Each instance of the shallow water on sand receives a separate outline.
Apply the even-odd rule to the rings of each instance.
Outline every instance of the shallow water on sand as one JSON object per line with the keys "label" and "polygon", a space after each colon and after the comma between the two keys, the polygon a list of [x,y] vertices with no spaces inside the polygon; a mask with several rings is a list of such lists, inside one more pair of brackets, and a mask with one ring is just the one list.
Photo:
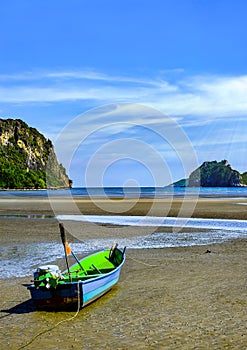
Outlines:
{"label": "shallow water on sand", "polygon": [[[224,242],[239,238],[247,238],[247,220],[241,220],[187,219],[183,219],[171,218],[115,216],[87,216],[79,215],[75,216],[67,215],[61,215],[57,217],[60,221],[69,220],[89,221],[94,223],[136,226],[140,226],[144,224],[147,226],[171,227],[182,225],[187,228],[193,228],[193,232],[187,232],[185,229],[178,232],[169,231],[171,232],[155,232],[147,235],[121,239],[119,238],[115,239],[118,243],[120,247],[125,247],[135,249],[161,248],[200,245],[205,245]],[[63,258],[64,254],[62,243],[48,242],[45,243],[15,244],[4,245],[0,247],[0,254],[2,270],[1,278],[21,277],[31,275],[37,266],[53,262],[59,258]],[[114,238],[93,238],[85,240],[83,243],[73,243],[73,250],[75,254],[85,254],[97,250],[108,248],[112,245]]]}
{"label": "shallow water on sand", "polygon": [[76,221],[86,221],[95,223],[108,224],[122,225],[137,226],[148,226],[171,227],[184,227],[204,229],[218,229],[243,231],[243,232],[247,233],[247,220],[220,219],[187,218],[171,217],[144,216],[123,216],[85,215],[57,215],[56,218],[61,221],[65,220]]}

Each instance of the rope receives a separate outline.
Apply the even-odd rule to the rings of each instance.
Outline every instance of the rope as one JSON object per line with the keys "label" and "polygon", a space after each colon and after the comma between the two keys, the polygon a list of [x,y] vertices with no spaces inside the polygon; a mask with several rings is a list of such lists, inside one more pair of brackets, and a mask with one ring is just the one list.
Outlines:
{"label": "rope", "polygon": [[[37,334],[29,341],[25,344],[18,348],[17,350],[19,350],[23,349],[33,343],[37,338],[46,333],[53,330],[61,324],[65,322],[69,322],[76,318],[79,313],[80,309],[80,303],[79,284],[79,280],[77,285],[78,299],[78,304],[76,313],[71,317],[67,319],[62,320],[57,323],[53,326],[48,329],[42,331]],[[151,267],[157,267],[160,265],[155,265],[149,264],[139,260],[132,257],[128,256],[128,258],[138,263]]]}
{"label": "rope", "polygon": [[154,265],[146,263],[142,261],[136,259],[132,257],[131,258],[128,254],[128,258],[134,261],[147,266],[152,267],[157,267],[161,265]]}
{"label": "rope", "polygon": [[28,346],[34,342],[37,338],[46,333],[54,329],[60,325],[61,324],[65,322],[67,322],[71,321],[76,318],[79,313],[80,309],[80,301],[79,286],[79,282],[78,280],[77,287],[78,299],[77,310],[75,314],[71,317],[67,319],[62,320],[57,323],[53,326],[47,329],[42,331],[37,334],[29,341],[28,342],[17,349],[18,350],[22,349]]}

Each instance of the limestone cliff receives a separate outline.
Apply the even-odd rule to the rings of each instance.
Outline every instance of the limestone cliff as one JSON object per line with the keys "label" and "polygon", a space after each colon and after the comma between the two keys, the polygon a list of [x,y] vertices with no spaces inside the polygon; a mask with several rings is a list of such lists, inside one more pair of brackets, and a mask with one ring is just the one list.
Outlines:
{"label": "limestone cliff", "polygon": [[227,160],[223,160],[219,162],[215,161],[205,162],[198,168],[190,174],[188,184],[188,186],[193,187],[201,186],[202,187],[232,187],[239,186],[243,185],[243,180],[241,174],[237,171],[232,169],[230,165]]}
{"label": "limestone cliff", "polygon": [[37,129],[30,127],[20,119],[0,119],[0,188],[18,189],[29,188],[65,187],[69,187],[70,182],[63,166],[58,163],[52,142],[44,137]]}

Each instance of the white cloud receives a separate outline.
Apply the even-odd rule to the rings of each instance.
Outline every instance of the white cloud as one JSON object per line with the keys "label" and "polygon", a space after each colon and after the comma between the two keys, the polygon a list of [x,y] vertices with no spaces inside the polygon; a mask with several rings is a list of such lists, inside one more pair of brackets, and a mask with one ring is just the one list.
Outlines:
{"label": "white cloud", "polygon": [[154,106],[159,108],[170,115],[178,115],[183,116],[185,115],[206,117],[212,118],[241,115],[247,115],[247,76],[241,76],[237,77],[190,77],[183,81],[178,81],[179,92],[172,94],[162,96],[153,94],[149,100]]}
{"label": "white cloud", "polygon": [[[153,79],[145,78],[122,76],[114,76],[87,69],[85,70],[80,70],[45,72],[29,72],[12,75],[0,75],[0,102],[5,103],[26,103],[61,102],[91,100],[94,105],[122,102],[133,103],[141,103],[150,105],[172,116],[191,116],[213,118],[220,118],[230,116],[247,116],[247,76],[193,76],[182,79],[177,79],[171,82],[158,77]],[[197,121],[201,123],[201,119],[197,118]]]}

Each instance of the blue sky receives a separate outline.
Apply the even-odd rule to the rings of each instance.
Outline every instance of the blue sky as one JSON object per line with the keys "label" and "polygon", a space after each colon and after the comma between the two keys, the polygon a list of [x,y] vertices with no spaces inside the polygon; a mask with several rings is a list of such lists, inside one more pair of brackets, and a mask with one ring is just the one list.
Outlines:
{"label": "blue sky", "polygon": [[234,168],[242,172],[247,170],[246,152],[247,144],[247,33],[246,21],[247,3],[243,0],[169,0],[118,0],[64,0],[42,1],[11,0],[0,3],[0,118],[20,118],[52,140],[60,161],[65,165],[75,186],[128,185],[165,185],[186,176],[199,164],[206,160],[218,160],[227,159]]}

